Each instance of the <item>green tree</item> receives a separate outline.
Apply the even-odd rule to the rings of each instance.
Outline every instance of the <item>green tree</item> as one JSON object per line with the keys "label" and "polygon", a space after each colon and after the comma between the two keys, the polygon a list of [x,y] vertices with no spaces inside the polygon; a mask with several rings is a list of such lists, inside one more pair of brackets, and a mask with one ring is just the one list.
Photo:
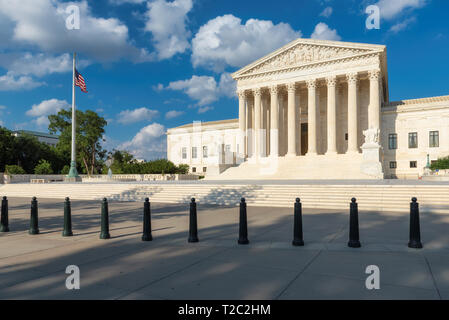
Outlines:
{"label": "green tree", "polygon": [[449,169],[449,157],[442,157],[444,158],[440,158],[432,163],[430,167],[432,169],[430,170],[442,169],[440,170]]}
{"label": "green tree", "polygon": [[47,160],[42,159],[42,161],[41,159],[36,167],[35,166],[34,173],[40,175],[52,174],[53,172],[51,165]]}
{"label": "green tree", "polygon": [[[101,170],[101,160],[106,156],[106,150],[102,149],[101,142],[105,132],[104,128],[107,124],[106,120],[95,112],[90,110],[84,112],[80,110],[76,110],[76,145],[77,161],[80,171],[91,175]],[[52,133],[58,133],[60,137],[58,144],[56,148],[61,153],[71,155],[71,118],[72,114],[71,109],[67,110],[63,109],[56,115],[51,115],[48,117],[50,122],[48,130]]]}
{"label": "green tree", "polygon": [[5,170],[5,166],[13,163],[14,143],[14,136],[12,136],[12,132],[6,129],[7,128],[0,127],[0,172],[4,172]]}
{"label": "green tree", "polygon": [[17,165],[6,165],[5,168],[5,172],[8,174],[26,174],[25,170],[21,167]]}

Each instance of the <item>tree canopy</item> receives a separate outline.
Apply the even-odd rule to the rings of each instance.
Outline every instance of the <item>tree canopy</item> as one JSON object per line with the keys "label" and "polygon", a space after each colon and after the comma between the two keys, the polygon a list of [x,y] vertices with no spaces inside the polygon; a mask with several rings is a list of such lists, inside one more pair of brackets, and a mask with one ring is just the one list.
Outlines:
{"label": "tree canopy", "polygon": [[[95,173],[99,173],[103,164],[103,161],[107,151],[102,148],[101,144],[107,123],[105,119],[93,111],[87,110],[84,112],[80,110],[76,110],[76,142],[77,164],[80,171],[91,175]],[[60,136],[56,149],[61,153],[69,155],[70,160],[71,148],[71,121],[72,113],[71,109],[62,109],[55,115],[48,116],[50,122],[49,127],[50,133],[58,133]]]}

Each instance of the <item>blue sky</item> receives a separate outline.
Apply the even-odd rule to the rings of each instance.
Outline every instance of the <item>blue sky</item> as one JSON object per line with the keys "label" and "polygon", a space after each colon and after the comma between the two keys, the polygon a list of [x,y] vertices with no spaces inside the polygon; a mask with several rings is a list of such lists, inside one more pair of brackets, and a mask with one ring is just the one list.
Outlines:
{"label": "blue sky", "polygon": [[[229,74],[298,37],[326,39],[387,45],[390,94],[390,100],[408,99],[449,94],[449,24],[447,20],[449,2],[442,0],[275,0],[227,0],[105,0],[83,1],[43,0],[0,0],[0,125],[13,129],[47,131],[47,116],[71,105],[71,51],[76,50],[79,56],[78,69],[86,80],[89,94],[77,90],[77,107],[82,110],[93,109],[108,120],[105,147],[127,149],[140,158],[152,159],[165,155],[164,131],[168,128],[199,120],[206,121],[234,118],[238,116],[238,102],[235,95],[235,85]],[[366,17],[365,8],[374,3],[381,9],[380,29],[368,30],[365,25]],[[68,30],[65,25],[68,14],[64,11],[70,4],[80,7],[80,30]]]}

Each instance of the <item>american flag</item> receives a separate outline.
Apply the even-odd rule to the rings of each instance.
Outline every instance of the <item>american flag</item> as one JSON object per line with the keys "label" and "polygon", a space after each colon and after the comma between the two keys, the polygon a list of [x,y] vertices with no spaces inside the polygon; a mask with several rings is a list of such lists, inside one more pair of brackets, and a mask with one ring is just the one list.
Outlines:
{"label": "american flag", "polygon": [[86,93],[88,92],[87,89],[84,78],[83,77],[75,68],[75,85],[79,87],[80,87],[81,91]]}

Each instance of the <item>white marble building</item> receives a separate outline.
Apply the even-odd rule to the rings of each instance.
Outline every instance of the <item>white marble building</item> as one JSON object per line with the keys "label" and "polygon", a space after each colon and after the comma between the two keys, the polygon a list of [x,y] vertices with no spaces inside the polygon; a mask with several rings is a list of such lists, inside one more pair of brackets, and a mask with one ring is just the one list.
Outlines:
{"label": "white marble building", "polygon": [[449,96],[389,102],[387,59],[386,46],[365,44],[305,39],[298,39],[232,74],[237,83],[237,92],[239,99],[239,119],[187,125],[167,130],[167,158],[177,164],[185,163],[190,165],[191,171],[221,179],[351,179],[417,178],[422,174],[428,162],[449,154]]}

